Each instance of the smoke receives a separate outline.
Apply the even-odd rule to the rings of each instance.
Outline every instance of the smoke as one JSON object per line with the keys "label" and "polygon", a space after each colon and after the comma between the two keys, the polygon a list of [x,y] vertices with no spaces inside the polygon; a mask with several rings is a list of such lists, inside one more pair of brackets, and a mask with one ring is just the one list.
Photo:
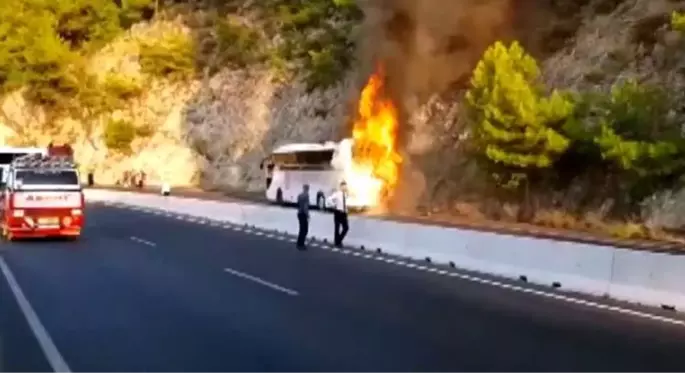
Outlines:
{"label": "smoke", "polygon": [[366,20],[366,36],[362,48],[365,61],[373,61],[370,69],[379,61],[386,67],[388,85],[396,99],[403,101],[412,100],[423,102],[434,93],[439,93],[467,81],[468,76],[486,48],[494,41],[513,34],[516,0],[372,0],[365,4]]}
{"label": "smoke", "polygon": [[417,123],[410,124],[409,117],[432,97],[446,93],[452,93],[467,86],[470,74],[487,47],[497,40],[510,39],[516,32],[516,10],[521,10],[522,3],[532,3],[527,0],[367,0],[362,6],[366,15],[360,51],[360,60],[364,62],[361,75],[365,78],[382,65],[384,69],[387,93],[398,106],[400,117],[400,128],[398,136],[398,145],[405,158],[400,186],[395,195],[393,210],[413,210],[426,185],[426,181],[421,168],[408,151],[408,142],[417,137],[436,146],[437,142],[429,125]]}

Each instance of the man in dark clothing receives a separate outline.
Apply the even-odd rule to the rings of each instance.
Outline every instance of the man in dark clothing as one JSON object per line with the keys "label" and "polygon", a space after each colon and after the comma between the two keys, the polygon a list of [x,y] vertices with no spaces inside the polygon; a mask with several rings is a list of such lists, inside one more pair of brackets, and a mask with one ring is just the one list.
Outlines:
{"label": "man in dark clothing", "polygon": [[340,185],[340,189],[334,192],[328,199],[328,206],[332,207],[334,215],[334,245],[337,247],[342,247],[342,243],[349,229],[348,222],[347,193],[347,184],[343,181]]}
{"label": "man in dark clothing", "polygon": [[305,242],[308,232],[309,222],[310,215],[309,214],[309,206],[310,202],[309,197],[309,185],[304,183],[303,187],[302,192],[298,195],[297,200],[298,220],[299,224],[299,232],[297,242],[297,248],[300,250],[306,250]]}

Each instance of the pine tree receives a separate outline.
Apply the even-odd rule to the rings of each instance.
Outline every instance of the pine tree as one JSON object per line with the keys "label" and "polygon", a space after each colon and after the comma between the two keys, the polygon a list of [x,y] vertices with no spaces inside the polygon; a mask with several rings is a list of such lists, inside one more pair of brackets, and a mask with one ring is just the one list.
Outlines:
{"label": "pine tree", "polygon": [[516,173],[526,174],[530,171],[548,168],[552,166],[556,158],[568,148],[569,140],[557,130],[573,110],[573,103],[555,90],[548,98],[544,96],[538,84],[540,72],[535,60],[527,54],[516,41],[507,48],[502,42],[497,42],[487,50],[474,71],[471,81],[472,88],[467,92],[467,101],[474,120],[475,137],[479,150],[491,161]]}

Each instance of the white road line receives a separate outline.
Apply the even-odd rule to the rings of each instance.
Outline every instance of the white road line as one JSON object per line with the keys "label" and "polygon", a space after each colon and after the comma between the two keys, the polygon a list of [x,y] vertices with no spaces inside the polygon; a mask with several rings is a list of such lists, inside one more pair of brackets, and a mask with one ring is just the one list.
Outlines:
{"label": "white road line", "polygon": [[144,239],[138,238],[140,237],[131,236],[130,239],[131,240],[135,242],[143,244],[151,247],[155,247],[157,246],[156,243]]}
{"label": "white road line", "polygon": [[234,275],[254,282],[265,286],[270,288],[287,294],[293,296],[300,295],[297,291],[289,289],[267,281],[251,275],[238,271],[234,270],[230,268],[224,268],[224,271]]}
{"label": "white road line", "polygon": [[53,371],[67,373],[72,372],[55,345],[50,336],[38,317],[36,313],[21,289],[15,277],[7,264],[1,256],[0,258],[0,269],[4,275],[11,290],[16,299],[18,304],[30,327],[50,365]]}
{"label": "white road line", "polygon": [[498,281],[488,280],[483,278],[461,274],[454,272],[450,272],[448,276],[457,278],[468,281],[496,287],[518,292],[530,294],[575,304],[583,305],[588,307],[615,312],[640,318],[652,320],[679,326],[685,326],[685,321],[667,317],[655,315],[650,313],[628,309],[618,306],[614,306],[603,304],[597,302],[575,298],[569,296],[547,292],[530,288],[525,288],[515,285],[506,284]]}

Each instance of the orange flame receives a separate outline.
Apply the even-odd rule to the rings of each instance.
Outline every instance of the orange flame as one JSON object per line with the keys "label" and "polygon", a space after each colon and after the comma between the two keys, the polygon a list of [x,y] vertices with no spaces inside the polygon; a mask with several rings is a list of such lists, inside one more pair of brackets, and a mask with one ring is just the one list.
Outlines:
{"label": "orange flame", "polygon": [[371,76],[361,93],[358,110],[358,114],[353,127],[355,174],[376,180],[375,187],[370,187],[362,193],[372,193],[366,198],[373,201],[375,205],[385,202],[391,197],[399,178],[399,169],[402,159],[397,150],[397,135],[399,127],[398,112],[392,101],[384,95],[384,84],[381,69]]}

